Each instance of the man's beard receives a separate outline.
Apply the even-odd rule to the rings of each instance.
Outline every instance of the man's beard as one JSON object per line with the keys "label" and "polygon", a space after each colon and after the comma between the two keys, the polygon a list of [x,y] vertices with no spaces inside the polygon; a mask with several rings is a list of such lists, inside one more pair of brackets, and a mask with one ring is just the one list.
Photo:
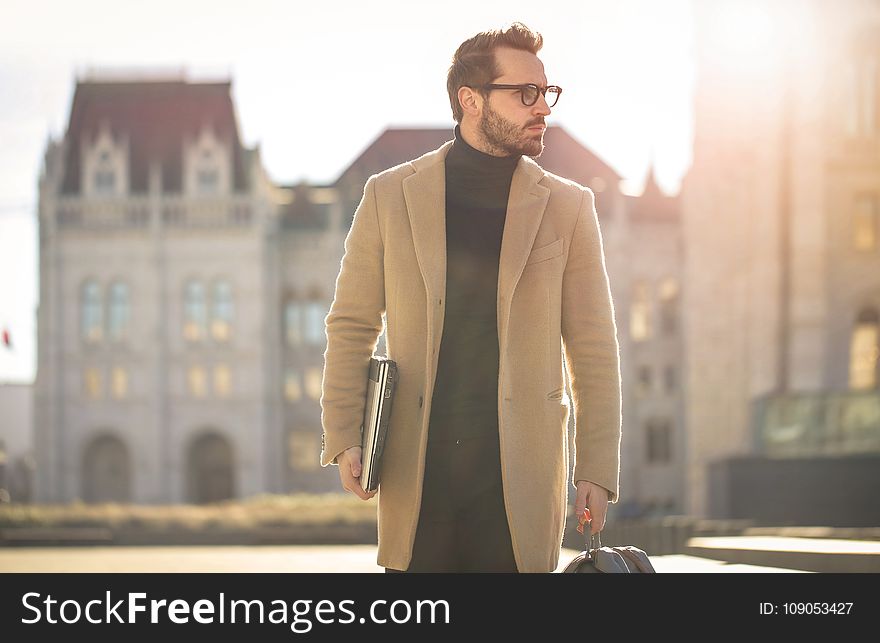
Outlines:
{"label": "man's beard", "polygon": [[[543,132],[538,136],[531,135],[524,129],[509,121],[492,109],[487,100],[484,104],[484,110],[478,125],[481,134],[492,152],[507,155],[519,154],[535,157],[540,156],[544,149],[543,138]],[[543,119],[529,122],[526,127],[544,123]]]}

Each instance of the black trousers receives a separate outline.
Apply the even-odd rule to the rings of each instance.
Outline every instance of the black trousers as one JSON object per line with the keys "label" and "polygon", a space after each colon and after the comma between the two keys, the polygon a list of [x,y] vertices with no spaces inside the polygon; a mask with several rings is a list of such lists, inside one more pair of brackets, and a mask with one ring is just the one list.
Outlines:
{"label": "black trousers", "polygon": [[517,572],[504,503],[498,436],[489,434],[429,441],[421,507],[411,562],[406,571],[386,568],[385,572]]}

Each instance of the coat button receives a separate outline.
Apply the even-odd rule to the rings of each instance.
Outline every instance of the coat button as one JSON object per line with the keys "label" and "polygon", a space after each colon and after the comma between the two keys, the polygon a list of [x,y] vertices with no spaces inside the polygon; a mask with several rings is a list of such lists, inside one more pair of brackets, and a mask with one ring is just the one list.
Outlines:
{"label": "coat button", "polygon": [[459,439],[457,439],[455,443],[457,444],[455,445],[459,445],[461,444],[461,440]]}
{"label": "coat button", "polygon": [[419,407],[420,409],[423,405],[423,396],[420,395],[419,400]]}

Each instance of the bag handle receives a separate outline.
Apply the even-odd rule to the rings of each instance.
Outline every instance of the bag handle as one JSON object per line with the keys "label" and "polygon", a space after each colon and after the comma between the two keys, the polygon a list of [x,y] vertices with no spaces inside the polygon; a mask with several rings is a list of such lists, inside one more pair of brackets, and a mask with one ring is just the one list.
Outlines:
{"label": "bag handle", "polygon": [[[578,517],[578,522],[577,531],[584,535],[585,551],[589,552],[591,550],[601,548],[601,543],[600,532],[593,534],[591,532],[591,514],[589,508],[585,508],[583,514]],[[586,524],[587,526],[586,531],[584,525]],[[595,538],[595,546],[593,541]]]}

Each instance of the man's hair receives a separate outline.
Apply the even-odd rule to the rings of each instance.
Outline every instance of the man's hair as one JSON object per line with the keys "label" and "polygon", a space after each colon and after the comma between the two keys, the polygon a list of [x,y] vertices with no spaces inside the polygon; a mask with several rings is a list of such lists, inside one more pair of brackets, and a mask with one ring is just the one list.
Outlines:
{"label": "man's hair", "polygon": [[[543,45],[543,38],[541,34],[533,31],[520,22],[514,22],[509,27],[481,32],[462,43],[454,54],[447,78],[447,88],[455,122],[461,123],[463,111],[458,98],[458,91],[462,86],[477,87],[489,83],[502,74],[493,53],[497,47],[507,47],[527,51],[536,55]],[[478,90],[482,95],[486,95],[485,90]]]}

